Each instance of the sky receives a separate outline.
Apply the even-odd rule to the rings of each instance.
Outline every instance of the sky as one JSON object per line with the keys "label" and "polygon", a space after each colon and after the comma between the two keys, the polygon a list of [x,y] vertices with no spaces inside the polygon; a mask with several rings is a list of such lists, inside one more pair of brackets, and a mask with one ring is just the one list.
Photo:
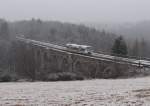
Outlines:
{"label": "sky", "polygon": [[0,0],[0,18],[4,18],[11,21],[18,20],[35,18],[39,18],[43,20],[56,20],[68,22],[133,22],[137,21],[150,20],[150,0]]}

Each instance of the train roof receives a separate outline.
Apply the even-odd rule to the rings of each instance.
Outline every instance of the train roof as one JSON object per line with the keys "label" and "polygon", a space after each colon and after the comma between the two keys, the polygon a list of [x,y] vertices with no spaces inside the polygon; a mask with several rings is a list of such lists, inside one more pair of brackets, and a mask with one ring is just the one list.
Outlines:
{"label": "train roof", "polygon": [[85,45],[81,45],[68,43],[67,45],[66,43],[66,46],[70,46],[78,48],[90,48],[92,46]]}

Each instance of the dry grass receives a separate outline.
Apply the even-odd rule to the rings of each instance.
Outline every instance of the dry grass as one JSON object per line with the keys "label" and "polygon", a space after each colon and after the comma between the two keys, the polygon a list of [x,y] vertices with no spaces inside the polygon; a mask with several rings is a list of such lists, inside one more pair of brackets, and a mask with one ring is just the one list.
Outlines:
{"label": "dry grass", "polygon": [[86,105],[93,106],[149,106],[150,102],[150,89],[148,89],[150,85],[150,77],[145,77],[147,78],[128,79],[108,80],[94,80],[80,81],[52,82],[35,82],[13,83],[0,83],[0,106],[53,106],[82,106]]}

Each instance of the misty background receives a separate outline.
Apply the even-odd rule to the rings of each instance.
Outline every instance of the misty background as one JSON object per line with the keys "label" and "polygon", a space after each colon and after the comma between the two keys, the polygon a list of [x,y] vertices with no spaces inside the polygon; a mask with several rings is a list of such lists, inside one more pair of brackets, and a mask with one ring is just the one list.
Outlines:
{"label": "misty background", "polygon": [[99,30],[103,30],[104,29],[110,32],[123,35],[127,37],[144,37],[149,38],[150,15],[149,13],[150,9],[149,4],[150,6],[150,1],[148,0],[60,0],[12,0],[14,1],[7,0],[3,1],[1,0],[0,3],[0,17],[10,21],[27,20],[29,20],[33,18],[39,19],[47,21],[55,21],[68,22],[78,24],[84,24],[91,27],[91,26]]}
{"label": "misty background", "polygon": [[18,20],[35,18],[39,18],[43,20],[54,20],[74,22],[84,22],[88,21],[89,22],[117,22],[121,23],[128,22],[135,22],[139,21],[148,20],[150,19],[150,13],[149,15],[150,7],[149,8],[150,1],[148,0],[10,0],[1,0],[0,3],[0,9],[1,17],[10,20]]}
{"label": "misty background", "polygon": [[[0,17],[3,24],[4,21],[8,22],[9,33],[12,38],[18,34],[23,34],[28,37],[53,43],[64,44],[68,42],[72,42],[81,44],[88,44],[92,46],[95,50],[102,51],[110,51],[111,46],[116,36],[121,36],[125,37],[126,41],[129,45],[128,45],[131,49],[136,41],[140,42],[145,41],[148,45],[150,41],[150,35],[149,37],[150,29],[149,31],[150,23],[150,13],[149,15],[150,7],[149,8],[150,1],[148,0],[90,0],[33,0],[14,0],[12,1],[8,0],[0,1]],[[106,41],[108,47],[102,48]]]}

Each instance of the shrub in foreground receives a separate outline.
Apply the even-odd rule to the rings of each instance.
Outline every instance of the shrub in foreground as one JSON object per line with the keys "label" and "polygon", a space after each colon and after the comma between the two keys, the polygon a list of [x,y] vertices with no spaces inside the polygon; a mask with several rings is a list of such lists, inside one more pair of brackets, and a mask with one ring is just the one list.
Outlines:
{"label": "shrub in foreground", "polygon": [[2,74],[0,77],[0,82],[8,82],[17,81],[18,79],[17,75],[9,73],[4,73],[6,74]]}
{"label": "shrub in foreground", "polygon": [[68,72],[63,72],[61,73],[53,73],[49,74],[45,80],[48,81],[65,81],[78,80],[84,80],[84,77],[82,76],[80,76],[74,73]]}

